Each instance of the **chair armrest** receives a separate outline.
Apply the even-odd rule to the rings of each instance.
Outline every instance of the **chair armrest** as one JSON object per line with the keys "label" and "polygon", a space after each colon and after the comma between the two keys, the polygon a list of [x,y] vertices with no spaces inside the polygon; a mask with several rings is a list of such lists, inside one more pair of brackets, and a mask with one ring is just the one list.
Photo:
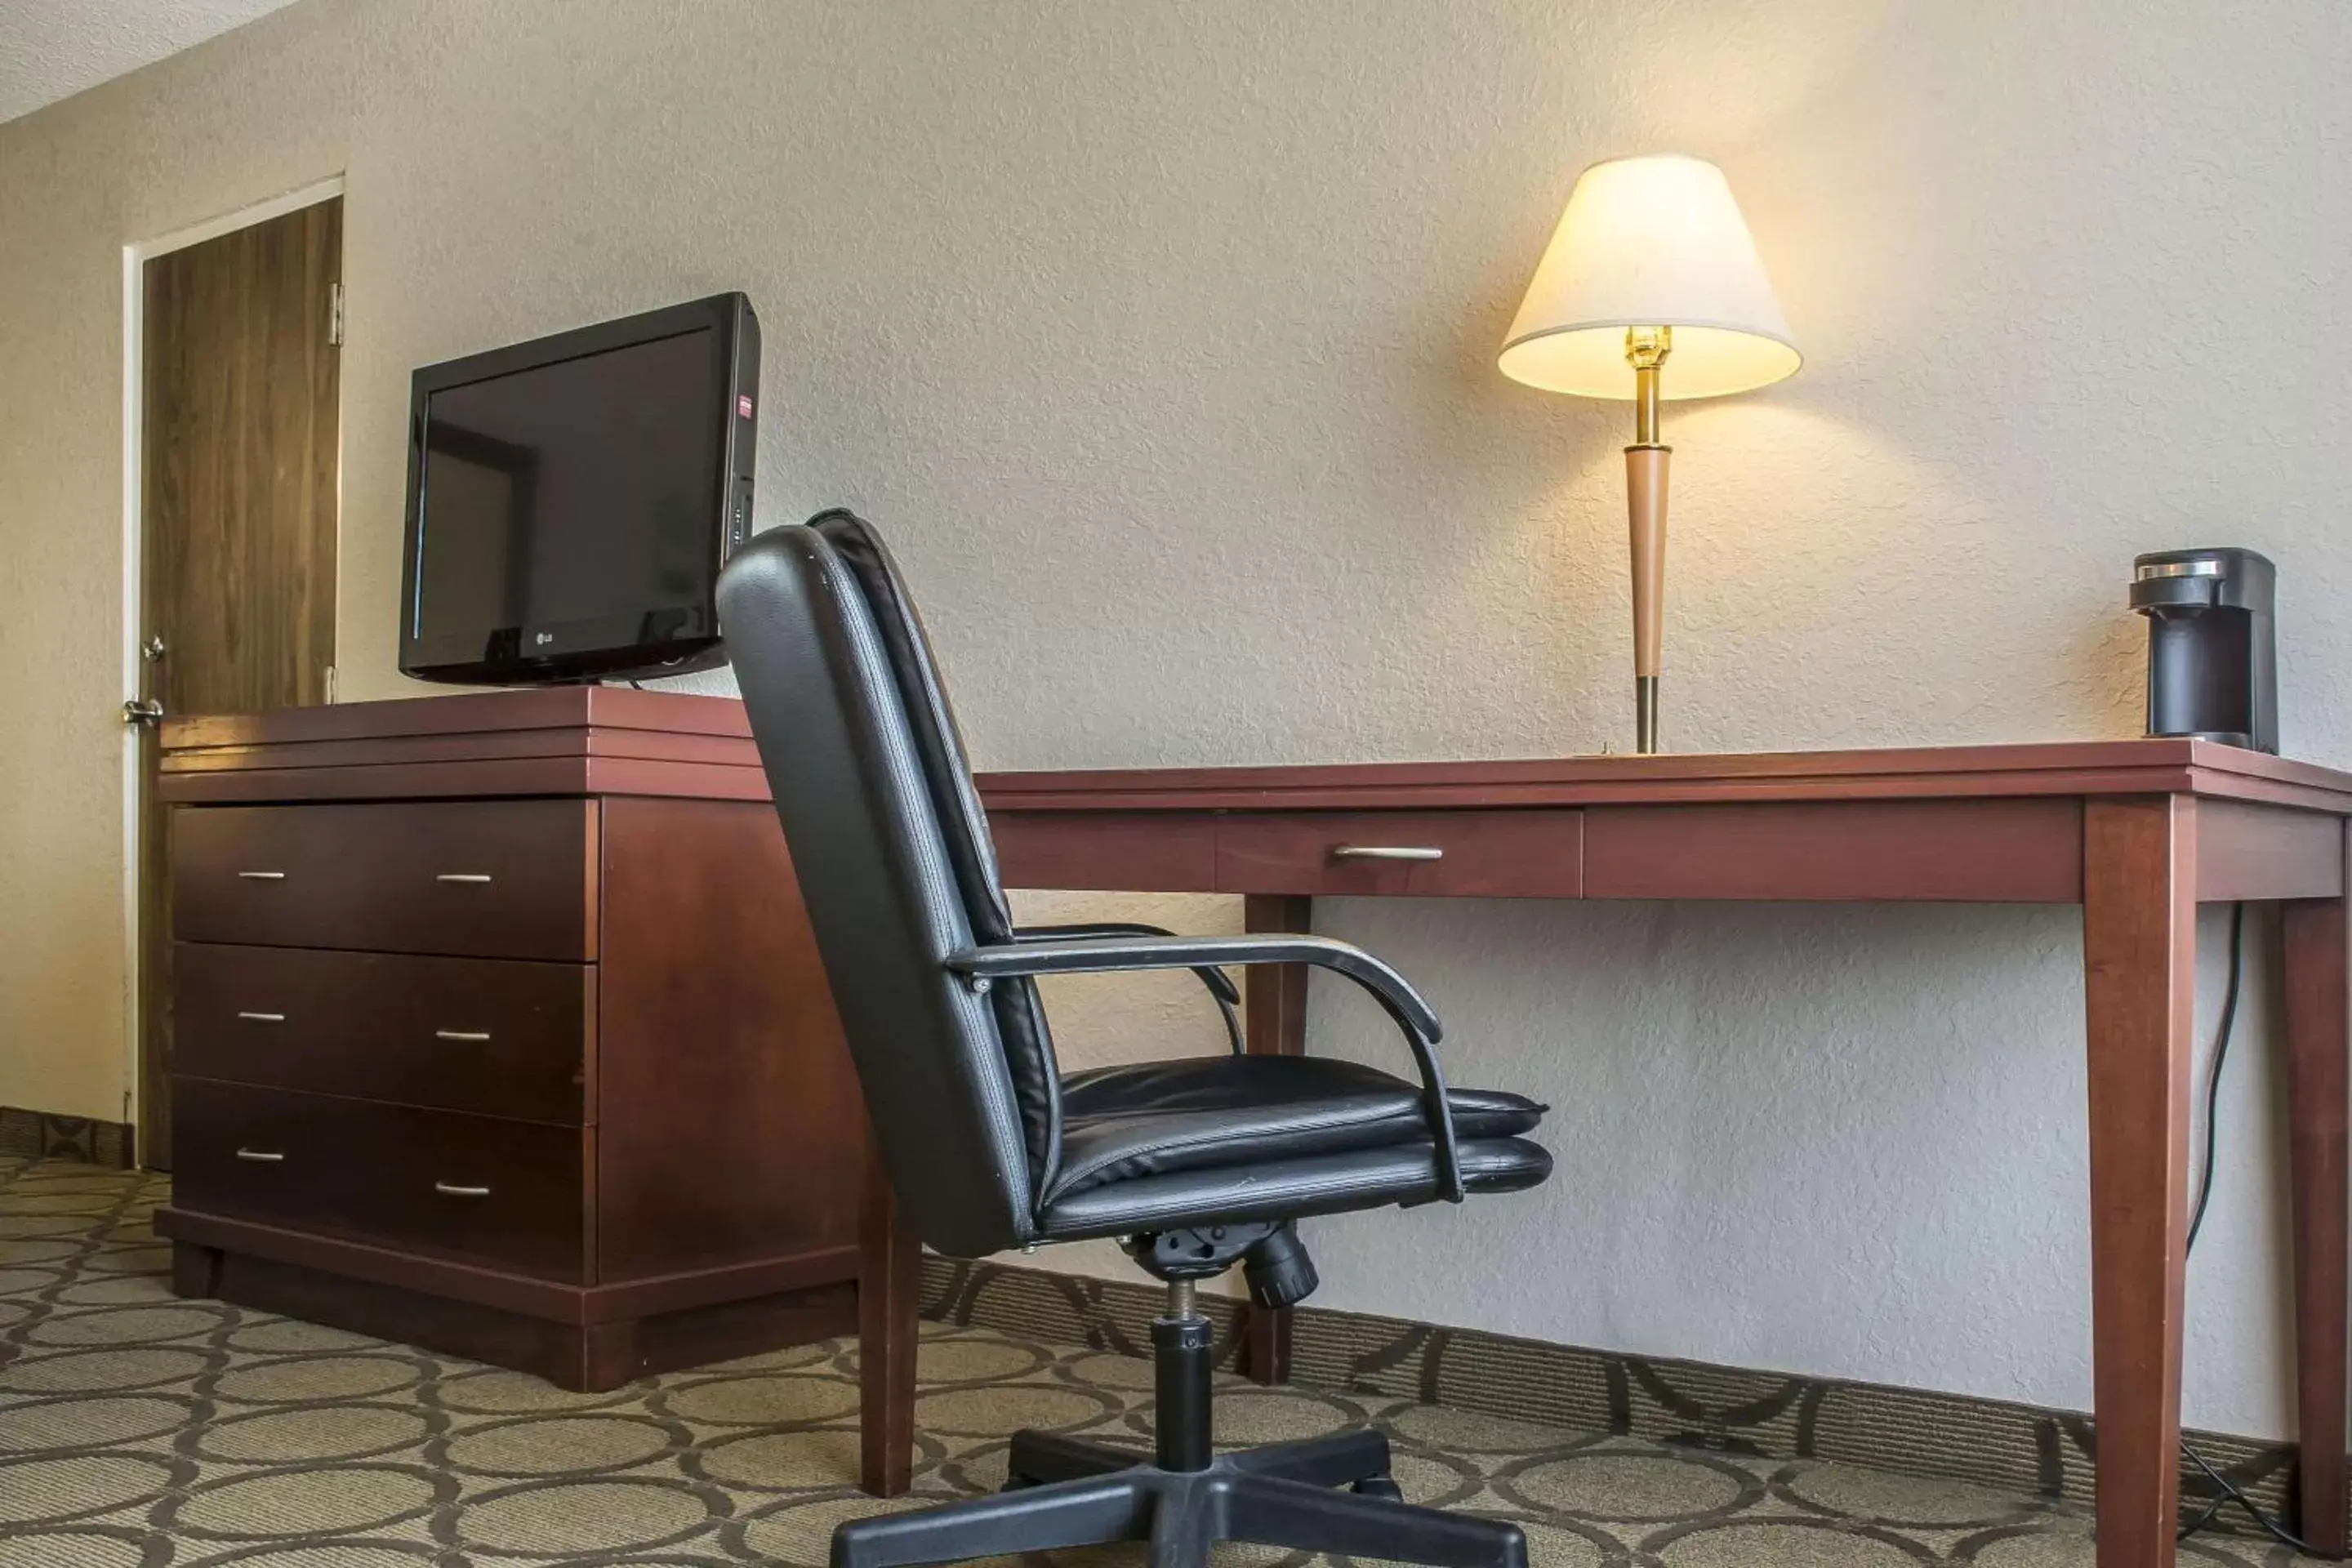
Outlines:
{"label": "chair armrest", "polygon": [[[1013,942],[1020,944],[1140,936],[1171,937],[1176,933],[1143,922],[1092,922],[1016,928],[1011,933]],[[1245,1043],[1241,1023],[1235,1010],[1242,1000],[1241,991],[1223,970],[1212,965],[1192,966],[1192,973],[1202,982],[1217,1004],[1233,1055],[1244,1054]]]}
{"label": "chair armrest", "polygon": [[[1011,933],[1014,942],[1026,945],[1048,942],[1081,941],[1137,936],[1171,937],[1176,934],[1158,927],[1139,922],[1095,922],[1017,928]],[[1242,999],[1240,990],[1222,970],[1213,965],[1201,965],[1194,970],[1210,990],[1227,1004],[1238,1005]]]}
{"label": "chair armrest", "polygon": [[1422,1077],[1423,1107],[1439,1154],[1440,1196],[1457,1203],[1464,1198],[1457,1144],[1446,1088],[1433,1047],[1443,1032],[1434,1012],[1405,979],[1382,961],[1351,944],[1312,935],[1278,933],[1238,936],[1111,936],[1038,941],[962,950],[946,956],[945,968],[981,983],[992,978],[1059,973],[1132,972],[1210,965],[1307,964],[1340,973],[1370,992],[1403,1034]]}
{"label": "chair armrest", "polygon": [[[1075,926],[1015,926],[1013,939],[1018,942],[1073,942],[1113,936],[1177,936],[1163,926],[1147,926],[1138,920],[1105,920]],[[1225,1026],[1225,1042],[1238,1057],[1250,1047],[1242,1037],[1242,1015],[1232,1010],[1242,1005],[1242,987],[1214,963],[1202,963],[1192,970],[1216,1001],[1216,1014]]]}
{"label": "chair armrest", "polygon": [[947,956],[944,965],[952,972],[976,977],[1125,972],[1225,965],[1307,964],[1338,971],[1370,992],[1399,1023],[1432,1043],[1443,1037],[1435,1012],[1397,971],[1366,951],[1333,939],[1301,934],[1270,933],[1235,936],[1139,935],[1021,941],[1014,944],[966,949]]}

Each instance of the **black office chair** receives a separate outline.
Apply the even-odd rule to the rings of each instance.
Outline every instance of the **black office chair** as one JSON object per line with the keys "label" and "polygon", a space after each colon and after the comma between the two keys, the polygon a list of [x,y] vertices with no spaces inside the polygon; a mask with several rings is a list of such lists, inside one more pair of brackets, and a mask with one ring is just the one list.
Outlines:
{"label": "black office chair", "polygon": [[[1215,1456],[1211,1446],[1210,1327],[1195,1305],[1195,1282],[1239,1265],[1261,1305],[1289,1306],[1316,1284],[1293,1224],[1303,1216],[1525,1189],[1549,1173],[1549,1153],[1526,1140],[1545,1109],[1519,1095],[1446,1089],[1433,1048],[1440,1026],[1426,1003],[1391,968],[1353,946],[1305,934],[1189,939],[1136,926],[1015,931],[959,733],[914,607],[880,540],[855,515],[836,510],[759,536],[729,566],[718,589],[722,626],[888,1173],[908,1224],[936,1251],[970,1258],[1039,1242],[1112,1237],[1170,1292],[1155,1325],[1155,1453],[1031,1431],[1013,1437],[1003,1494],[841,1525],[832,1542],[835,1568],[887,1568],[1123,1541],[1149,1541],[1153,1568],[1200,1568],[1217,1539],[1462,1568],[1524,1568],[1525,1541],[1518,1527],[1401,1502],[1383,1436],[1361,1431]],[[1225,964],[1318,964],[1361,984],[1397,1024],[1418,1068],[1418,1086],[1368,1067],[1328,1058],[1239,1055],[1059,1073],[1032,975],[1189,967],[1204,977],[1239,1047]]]}

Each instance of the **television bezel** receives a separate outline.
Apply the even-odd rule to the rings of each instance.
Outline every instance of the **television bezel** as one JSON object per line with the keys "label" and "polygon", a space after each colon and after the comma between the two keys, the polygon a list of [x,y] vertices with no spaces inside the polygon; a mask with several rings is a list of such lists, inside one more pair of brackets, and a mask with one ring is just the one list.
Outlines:
{"label": "television bezel", "polygon": [[[411,374],[398,668],[409,678],[441,683],[499,685],[553,684],[679,674],[724,664],[715,599],[718,577],[732,550],[750,534],[759,369],[758,322],[745,294],[730,292],[541,337],[417,369]],[[436,394],[499,377],[700,331],[713,330],[719,343],[709,395],[719,408],[719,438],[709,459],[716,468],[716,498],[702,558],[709,563],[684,634],[645,639],[641,614],[491,630],[491,635],[420,635],[419,568],[428,501],[424,484],[427,404]],[[488,646],[499,633],[511,633],[510,647]]]}

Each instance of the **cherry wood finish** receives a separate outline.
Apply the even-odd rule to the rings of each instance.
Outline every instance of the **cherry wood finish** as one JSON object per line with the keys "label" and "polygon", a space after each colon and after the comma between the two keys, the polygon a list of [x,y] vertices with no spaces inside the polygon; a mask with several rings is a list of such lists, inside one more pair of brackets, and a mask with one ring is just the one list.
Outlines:
{"label": "cherry wood finish", "polygon": [[914,1433],[913,1415],[921,1251],[917,1236],[901,1223],[894,1192],[870,1138],[865,1186],[858,1308],[861,1402],[861,1468],[865,1489],[878,1496],[898,1496],[910,1486]]}
{"label": "cherry wood finish", "polygon": [[[1250,1054],[1304,1055],[1308,968],[1304,965],[1256,965],[1244,970],[1245,1046]],[[1312,900],[1305,896],[1252,895],[1244,900],[1244,930],[1251,933],[1306,932],[1311,929]]]}
{"label": "cherry wood finish", "polygon": [[2347,889],[2345,858],[2342,851],[2343,818],[2323,813],[2282,810],[2228,800],[2200,799],[2198,810],[2196,887],[2200,902],[2340,899]]}
{"label": "cherry wood finish", "polygon": [[2102,1556],[2116,1562],[2156,1563],[2169,1557],[2178,1521],[2178,1456],[2186,1258],[2188,1151],[2194,1030],[2196,800],[2158,795],[2097,800],[2085,804],[2084,968],[2087,1016],[2093,1299],[2100,1546]]}
{"label": "cherry wood finish", "polygon": [[173,773],[202,768],[215,753],[268,750],[240,764],[247,770],[285,767],[284,759],[331,742],[360,742],[388,749],[370,761],[419,760],[400,747],[443,739],[469,738],[532,756],[595,752],[664,757],[708,740],[738,742],[740,765],[758,767],[751,732],[740,700],[623,687],[572,685],[442,694],[425,701],[352,703],[318,710],[251,710],[182,714],[168,718],[163,733]]}
{"label": "cherry wood finish", "polygon": [[[2315,1510],[2342,1492],[2344,1427],[2313,1413],[2344,1405],[2347,1192],[2340,1178],[2346,1097],[2324,1087],[2347,1081],[2340,821],[2352,811],[2352,775],[2198,742],[2151,741],[1929,751],[984,776],[982,782],[1010,882],[1032,886],[1210,891],[1271,876],[1248,902],[1252,929],[1303,927],[1311,906],[1330,868],[1265,855],[1262,814],[1455,814],[1442,825],[1486,847],[1500,839],[1551,857],[1540,896],[2083,901],[2093,1078],[2102,1568],[2172,1563],[2168,1512],[2178,1494],[2168,1446],[2178,1435],[2179,1292],[2186,1144],[2179,988],[2189,984],[2180,933],[2199,898],[2291,900],[2285,957],[2298,1080],[2294,1121],[2305,1489]],[[348,708],[315,728],[289,714],[166,728],[189,752],[167,786],[191,802],[387,799],[403,793],[481,796],[583,794],[762,802],[765,786],[734,703],[580,689],[415,702],[378,737]],[[265,1266],[323,1279],[431,1279],[436,1295],[491,1314],[539,1313],[578,1329],[547,1353],[587,1375],[644,1359],[652,1317],[625,1331],[607,1294],[240,1220],[190,1215],[181,1234],[184,1279],[231,1282]],[[868,1181],[857,1270],[866,1383],[866,1479],[870,1490],[901,1488],[911,1423],[915,1243],[897,1224],[887,1184]],[[705,1277],[772,1292],[735,1317],[817,1324],[828,1312],[814,1273],[782,1284],[742,1267],[619,1286],[681,1302]],[[1251,974],[1251,1049],[1303,1049],[1305,987],[1283,970]],[[1282,1376],[1287,1325],[1272,1317],[1249,1330],[1253,1368]],[[678,1307],[665,1344],[715,1343],[706,1308]],[[2315,820],[2335,825],[2339,854],[2318,857]],[[663,700],[679,702],[676,741],[663,739]],[[278,767],[282,747],[317,747]],[[498,1317],[467,1332],[513,1331]],[[510,726],[488,706],[513,700]],[[398,755],[352,744],[383,740]],[[1685,806],[1743,809],[1675,816]]]}
{"label": "cherry wood finish", "polygon": [[[1308,967],[1304,965],[1261,965],[1244,970],[1244,1045],[1250,1055],[1305,1055]],[[1293,1356],[1293,1320],[1290,1310],[1244,1307],[1242,1371],[1255,1382],[1267,1386],[1288,1382]],[[1258,893],[1244,898],[1244,929],[1251,933],[1306,932],[1311,929],[1312,903],[1310,897]]]}
{"label": "cherry wood finish", "polygon": [[577,1126],[593,1120],[598,969],[595,965],[183,942],[175,959],[178,1063],[183,1073],[224,1082],[307,1090],[414,1106]]}
{"label": "cherry wood finish", "polygon": [[1219,891],[1218,818],[1203,815],[1177,816],[1163,813],[1089,813],[1075,811],[1009,814],[990,823],[1001,862],[1025,866],[1031,885],[1070,889],[1122,889],[1140,887],[1158,891]]}
{"label": "cherry wood finish", "polygon": [[2347,1545],[2347,1494],[2345,1435],[2352,1368],[2347,1366],[2347,1305],[2352,1299],[2352,1271],[2347,1271],[2347,1225],[2352,1225],[2352,1161],[2347,1161],[2347,1125],[2352,1125],[2352,1068],[2343,1046],[2352,1024],[2352,935],[2343,889],[2352,886],[2352,839],[2339,821],[2332,862],[2345,872],[2335,897],[2284,904],[2282,914],[2290,1139],[2298,1424],[2302,1440],[2300,1535],[2325,1553],[2342,1556]]}
{"label": "cherry wood finish", "polygon": [[[334,654],[339,459],[340,353],[331,340],[331,292],[341,272],[341,206],[338,198],[151,258],[142,264],[140,591],[141,695],[170,712],[301,706],[326,701]],[[154,784],[160,748],[152,727],[141,733],[139,841],[141,1078],[143,1106],[162,1108],[172,1067],[165,816]],[[171,1163],[169,1117],[148,1115],[138,1139],[142,1153],[163,1167]]]}
{"label": "cherry wood finish", "polygon": [[243,1305],[531,1373],[568,1390],[598,1386],[596,1357],[601,1337],[593,1327],[529,1312],[502,1310],[419,1287],[406,1269],[387,1267],[385,1280],[373,1280],[349,1268],[350,1254],[322,1258],[319,1267],[292,1261],[311,1239],[306,1233],[226,1226],[207,1215],[185,1223],[190,1235],[222,1227],[228,1247],[208,1246],[183,1237],[173,1243],[173,1289],[181,1296],[226,1299]]}
{"label": "cherry wood finish", "polygon": [[[1228,892],[1356,896],[1573,897],[1580,891],[1581,813],[1531,810],[1488,810],[1473,812],[1299,813],[1232,814],[1215,824],[1217,889]],[[1365,851],[1437,851],[1435,858],[1391,858]]]}
{"label": "cherry wood finish", "polygon": [[[281,743],[267,742],[269,769],[313,773],[333,768],[532,761],[571,758],[613,759],[724,766],[753,766],[757,758],[747,737],[699,732],[680,733],[606,726],[601,710],[584,710],[599,713],[593,728],[546,726],[510,731],[461,731],[375,738],[341,737]],[[252,772],[257,744],[230,731],[219,744],[174,751],[173,771],[181,774]]]}
{"label": "cherry wood finish", "polygon": [[[1016,887],[1249,892],[1252,930],[1304,924],[1312,893],[1437,894],[1492,889],[1384,868],[1372,878],[1317,860],[1318,827],[1344,822],[1350,838],[1400,842],[1449,833],[1500,863],[1517,855],[1544,870],[1513,869],[1533,897],[1951,901],[2080,903],[2084,912],[2094,1253],[2093,1291],[2101,1568],[2171,1568],[2175,1559],[2195,912],[2199,901],[2282,901],[2290,1060],[2303,1526],[2308,1540],[2340,1548],[2347,1514],[2346,1414],[2352,1376],[2352,1279],[2347,1131],[2352,1118],[2352,961],[2346,908],[2352,774],[2200,742],[2148,740],[1927,750],[994,774],[980,779],[1008,883]],[[1251,1050],[1303,1049],[1304,998],[1271,972],[1251,973]],[[1247,1332],[1254,1367],[1281,1374],[1287,1325],[1255,1313]]]}
{"label": "cherry wood finish", "polygon": [[2263,802],[2340,814],[2352,810],[2352,773],[2200,741],[2156,738],[2063,743],[1709,755],[1599,756],[1531,760],[983,773],[977,782],[992,813],[1361,809],[1376,810],[1770,800],[2182,794]]}
{"label": "cherry wood finish", "polygon": [[234,806],[181,813],[173,823],[173,928],[177,940],[551,960],[594,960],[598,942],[597,811],[589,799]]}
{"label": "cherry wood finish", "polygon": [[764,777],[757,768],[680,759],[666,760],[568,755],[554,757],[285,768],[257,779],[237,771],[192,770],[173,775],[168,787],[172,800],[187,804],[274,800],[298,789],[315,800],[376,800],[410,791],[420,797],[475,797],[612,795],[762,801],[768,798]]}
{"label": "cherry wood finish", "polygon": [[574,1129],[205,1080],[182,1072],[175,1085],[174,1118],[179,1146],[173,1200],[175,1207],[336,1234],[488,1267],[583,1284],[594,1277],[583,1183],[583,1163],[593,1164],[593,1142]]}
{"label": "cherry wood finish", "polygon": [[[237,1256],[251,1253],[365,1283],[394,1285],[496,1310],[574,1326],[613,1328],[654,1316],[667,1316],[773,1295],[795,1294],[853,1278],[858,1268],[857,1248],[833,1248],[608,1287],[545,1279],[306,1228],[176,1207],[169,1210],[168,1234],[176,1244]],[[740,1354],[793,1342],[772,1342],[748,1346]],[[614,1386],[610,1384],[565,1385],[591,1390]]]}
{"label": "cherry wood finish", "polygon": [[2082,807],[2068,798],[2030,797],[2018,799],[1806,801],[1595,806],[1584,809],[1584,897],[1599,899],[1733,899],[1847,901],[1906,900],[2076,902],[2082,894]]}
{"label": "cherry wood finish", "polygon": [[213,714],[165,719],[163,767],[172,801],[184,804],[228,804],[245,801],[614,795],[767,801],[768,790],[740,702],[727,699],[617,688],[570,687],[458,695],[421,701],[357,704],[291,713]]}
{"label": "cherry wood finish", "polygon": [[855,1247],[866,1174],[864,1106],[774,811],[766,804],[611,797],[603,803],[606,950],[600,967],[601,1058],[598,1194],[600,1278],[607,1283],[677,1273],[768,1251]]}
{"label": "cherry wood finish", "polygon": [[[643,1376],[696,1366],[856,1331],[857,1290],[841,1283],[798,1286],[697,1306],[620,1318],[591,1319],[581,1310],[588,1292],[548,1288],[553,1301],[518,1310],[473,1300],[461,1287],[481,1280],[505,1282],[512,1278],[436,1264],[427,1279],[405,1255],[299,1231],[182,1214],[173,1250],[173,1289],[179,1295],[214,1297],[532,1373],[571,1391],[607,1389]],[[834,1259],[824,1270],[838,1277],[842,1267]]]}
{"label": "cherry wood finish", "polygon": [[871,1192],[864,1108],[740,706],[715,699],[576,688],[168,721],[161,787],[172,808],[178,1008],[191,1022],[173,1094],[184,1142],[173,1204],[156,1223],[173,1242],[178,1286],[524,1368],[583,1390],[860,1328],[866,1363],[882,1373],[865,1414],[866,1484],[902,1491],[910,1469],[916,1253]]}

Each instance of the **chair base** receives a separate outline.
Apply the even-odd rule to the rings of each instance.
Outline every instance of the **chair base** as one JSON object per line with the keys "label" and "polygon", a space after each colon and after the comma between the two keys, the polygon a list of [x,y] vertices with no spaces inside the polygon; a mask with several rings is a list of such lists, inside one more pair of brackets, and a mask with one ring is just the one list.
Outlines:
{"label": "chair base", "polygon": [[897,1568],[1126,1542],[1149,1542],[1150,1568],[1203,1568],[1214,1542],[1226,1541],[1451,1568],[1526,1568],[1526,1542],[1518,1525],[1404,1504],[1391,1477],[1387,1439],[1376,1432],[1353,1432],[1215,1456],[1203,1469],[1164,1469],[1142,1451],[1025,1430],[1013,1438],[1006,1489],[994,1496],[844,1523],[834,1533],[832,1568]]}

